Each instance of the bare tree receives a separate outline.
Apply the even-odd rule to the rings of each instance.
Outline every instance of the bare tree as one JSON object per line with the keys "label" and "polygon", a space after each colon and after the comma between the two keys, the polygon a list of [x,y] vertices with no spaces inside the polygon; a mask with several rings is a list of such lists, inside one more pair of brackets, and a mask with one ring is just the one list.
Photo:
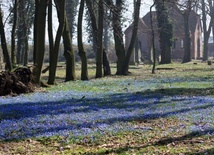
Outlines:
{"label": "bare tree", "polygon": [[15,44],[16,46],[15,42],[15,38],[17,25],[17,16],[18,4],[18,0],[15,0],[13,4],[13,10],[12,8],[13,16],[11,35],[11,61],[12,65],[15,65],[16,63],[16,53]]}
{"label": "bare tree", "polygon": [[[210,16],[212,15],[208,13],[208,12],[212,13],[211,12],[213,6],[211,5],[213,5],[211,1],[210,0],[206,1],[207,0],[201,0],[201,4],[202,16],[203,29],[204,39],[203,57],[203,61],[206,61],[208,58],[208,43],[212,27],[212,23],[213,19],[211,17],[211,19],[208,26],[207,25],[207,15],[211,15]],[[210,10],[207,9],[209,8]]]}
{"label": "bare tree", "polygon": [[168,8],[168,2],[166,2],[163,0],[155,0],[156,12],[156,13],[158,24],[159,35],[161,55],[161,64],[166,64],[171,63],[171,55],[172,49],[173,31],[173,27],[171,21],[170,23]]}
{"label": "bare tree", "polygon": [[82,21],[84,9],[84,4],[85,0],[81,0],[79,9],[78,22],[78,43],[79,55],[81,59],[82,64],[81,65],[81,80],[88,80],[88,73],[87,60],[86,53],[84,49],[82,38],[83,37],[82,34]]}
{"label": "bare tree", "polygon": [[41,72],[43,64],[45,49],[45,37],[46,19],[46,11],[48,4],[48,0],[36,0],[35,3],[35,11],[34,28],[34,64],[33,73],[32,73],[34,78],[33,81],[34,83],[39,84],[41,83]]}
{"label": "bare tree", "polygon": [[180,0],[182,1],[178,1],[177,4],[179,8],[178,10],[183,17],[184,21],[184,31],[185,35],[184,44],[184,54],[183,58],[182,63],[190,62],[192,60],[191,51],[191,44],[190,31],[189,20],[190,14],[193,9],[194,8],[195,8],[198,3],[198,1],[196,0]]}
{"label": "bare tree", "polygon": [[4,60],[6,63],[5,69],[10,71],[11,69],[12,71],[12,65],[10,59],[9,53],[8,51],[6,39],[5,34],[3,20],[3,13],[1,9],[1,5],[0,8],[0,32],[1,40],[1,44],[3,51]]}
{"label": "bare tree", "polygon": [[133,30],[131,39],[130,44],[127,51],[125,58],[125,60],[123,68],[123,74],[126,74],[124,75],[128,74],[129,65],[130,61],[131,54],[133,53],[134,47],[136,42],[138,29],[139,17],[140,8],[141,4],[141,0],[137,0],[136,5],[136,7],[134,11],[134,17]]}
{"label": "bare tree", "polygon": [[56,71],[58,59],[59,49],[61,38],[64,30],[65,22],[65,0],[56,0],[54,1],[56,5],[57,11],[59,22],[58,30],[57,31],[55,42],[52,54],[50,56],[50,66],[49,73],[48,84],[53,84],[55,83]]}

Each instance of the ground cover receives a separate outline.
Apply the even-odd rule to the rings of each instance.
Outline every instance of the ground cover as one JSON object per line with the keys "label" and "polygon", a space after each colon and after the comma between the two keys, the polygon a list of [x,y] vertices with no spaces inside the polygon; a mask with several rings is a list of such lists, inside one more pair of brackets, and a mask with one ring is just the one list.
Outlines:
{"label": "ground cover", "polygon": [[[0,154],[107,154],[213,154],[214,136],[214,77],[214,67],[203,64],[191,64],[174,64],[158,66],[164,68],[173,68],[173,70],[157,70],[156,74],[151,74],[150,70],[151,66],[146,65],[131,67],[132,75],[123,77],[113,76],[100,79],[92,79],[89,81],[78,81],[65,83],[61,83],[44,91],[12,97],[0,97]],[[58,76],[63,73],[59,69]]]}

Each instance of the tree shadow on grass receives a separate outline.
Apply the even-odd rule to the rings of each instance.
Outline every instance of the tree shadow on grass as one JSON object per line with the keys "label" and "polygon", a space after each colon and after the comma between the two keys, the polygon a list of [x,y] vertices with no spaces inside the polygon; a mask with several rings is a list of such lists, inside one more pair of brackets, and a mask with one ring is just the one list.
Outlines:
{"label": "tree shadow on grass", "polygon": [[214,88],[212,87],[208,87],[210,88],[164,88],[152,90],[147,90],[142,92],[138,92],[136,93],[141,93],[143,95],[149,95],[154,94],[163,96],[164,95],[172,96],[175,95],[196,96],[201,96],[214,95]]}
{"label": "tree shadow on grass", "polygon": [[[76,99],[71,97],[67,98],[63,98],[57,101],[53,99],[51,101],[23,103],[5,104],[0,105],[0,132],[10,128],[4,123],[11,123],[11,127],[18,132],[18,136],[16,135],[8,137],[5,135],[0,133],[0,140],[21,139],[32,137],[51,132],[58,132],[66,130],[72,131],[75,130],[89,129],[91,130],[102,124],[111,125],[117,123],[125,123],[131,121],[163,118],[173,116],[199,110],[208,109],[214,107],[214,99],[205,104],[200,102],[204,100],[200,98],[199,99],[190,97],[167,97],[162,93],[162,89],[157,91],[132,93],[110,94],[100,96],[92,98],[93,97],[86,96],[80,99]],[[176,104],[187,101],[195,100],[195,105],[190,108],[186,105],[176,108]],[[36,122],[31,122],[33,127],[29,126],[30,124],[26,123],[26,127],[23,124],[18,130],[19,125],[13,126],[18,122],[23,123],[28,121],[31,119]],[[179,91],[171,89],[166,91],[169,92],[173,95],[177,95],[179,93],[173,93]],[[158,111],[160,106],[166,106],[164,111]],[[38,130],[37,132],[33,131],[31,132],[22,128],[29,128],[33,130]],[[69,123],[62,123],[66,118]],[[171,106],[172,101],[175,105],[175,108]],[[45,94],[41,94],[40,97],[45,97]],[[40,127],[33,126],[38,123]],[[188,91],[185,88],[183,92]],[[52,122],[48,122],[50,118]],[[40,125],[44,122],[44,126]],[[49,123],[52,123],[49,128]],[[47,117],[47,120],[43,119]],[[19,134],[19,129],[21,133]],[[163,99],[167,98],[167,100]]]}
{"label": "tree shadow on grass", "polygon": [[[214,128],[206,130],[202,132],[195,131],[197,132],[192,132],[188,134],[178,137],[172,137],[159,140],[159,141],[147,143],[145,144],[140,144],[139,142],[139,146],[135,146],[125,145],[125,146],[112,149],[108,149],[104,154],[104,152],[96,153],[94,153],[98,155],[105,154],[122,154],[128,152],[126,151],[135,150],[139,150],[139,151],[144,149],[148,147],[151,147],[152,150],[152,147],[163,146],[167,146],[170,144],[175,144],[173,145],[184,142],[186,144],[190,143],[189,144],[193,145],[192,139],[195,138],[214,132]],[[187,152],[184,154],[189,155],[202,155],[202,154],[212,155],[214,154],[210,154],[214,152],[214,148],[209,149],[205,150],[204,150],[200,152]],[[88,153],[85,153],[88,155],[93,154],[92,152]],[[199,142],[194,142],[197,143]],[[145,151],[144,153],[146,153]]]}

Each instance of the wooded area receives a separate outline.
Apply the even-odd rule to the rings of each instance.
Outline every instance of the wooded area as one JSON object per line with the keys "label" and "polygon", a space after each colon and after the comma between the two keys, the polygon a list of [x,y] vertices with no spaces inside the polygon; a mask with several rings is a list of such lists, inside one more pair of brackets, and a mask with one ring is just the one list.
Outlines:
{"label": "wooded area", "polygon": [[[133,0],[133,13],[132,34],[130,44],[126,48],[124,41],[123,23],[126,15],[126,8],[124,0],[80,0],[74,0],[70,1],[62,0],[14,0],[7,4],[2,3],[1,5],[9,5],[10,10],[9,17],[3,17],[4,11],[1,7],[0,22],[1,44],[5,66],[5,70],[11,71],[18,66],[27,66],[29,62],[29,38],[33,31],[33,67],[32,72],[34,84],[40,84],[41,80],[41,72],[43,67],[46,42],[46,28],[48,28],[49,62],[49,73],[48,84],[54,84],[61,42],[63,39],[64,50],[64,54],[66,65],[66,72],[65,81],[76,80],[75,69],[75,58],[77,57],[73,49],[73,37],[77,30],[78,53],[80,57],[82,67],[81,72],[81,80],[88,80],[87,58],[87,54],[84,48],[83,37],[83,22],[87,24],[88,41],[93,45],[93,50],[95,55],[96,71],[95,78],[100,78],[111,74],[111,71],[108,58],[108,53],[110,42],[114,45],[115,54],[117,58],[117,75],[125,75],[129,74],[130,59],[137,45],[138,37],[140,13],[141,7],[144,7],[143,0]],[[211,0],[180,0],[174,1],[158,0],[154,0],[150,10],[155,10],[155,17],[159,26],[153,26],[155,22],[153,19],[154,14],[151,14],[151,25],[152,31],[159,35],[159,42],[160,52],[155,54],[158,55],[152,58],[154,63],[160,54],[160,63],[163,64],[171,63],[171,55],[174,41],[177,39],[173,37],[174,28],[168,12],[172,5],[183,16],[184,24],[183,34],[185,34],[184,43],[184,52],[182,60],[183,63],[190,62],[192,58],[190,49],[192,44],[190,26],[190,15],[193,11],[201,16],[203,28],[203,55],[202,57],[204,61],[208,60],[208,41],[212,32],[214,35],[214,2]],[[59,23],[55,39],[53,34],[53,5],[56,10]],[[6,40],[4,22],[10,23],[11,31],[11,40]],[[156,45],[152,50],[154,55],[156,50]],[[109,35],[113,33],[113,38]],[[78,15],[77,21],[74,21]],[[152,39],[152,34],[150,38]]]}

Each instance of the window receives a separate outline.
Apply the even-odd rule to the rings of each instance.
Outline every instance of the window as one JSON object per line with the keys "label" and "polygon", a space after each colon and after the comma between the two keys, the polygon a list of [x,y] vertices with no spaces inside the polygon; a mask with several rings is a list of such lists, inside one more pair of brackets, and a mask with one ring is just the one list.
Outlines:
{"label": "window", "polygon": [[184,39],[181,39],[181,48],[184,48]]}

